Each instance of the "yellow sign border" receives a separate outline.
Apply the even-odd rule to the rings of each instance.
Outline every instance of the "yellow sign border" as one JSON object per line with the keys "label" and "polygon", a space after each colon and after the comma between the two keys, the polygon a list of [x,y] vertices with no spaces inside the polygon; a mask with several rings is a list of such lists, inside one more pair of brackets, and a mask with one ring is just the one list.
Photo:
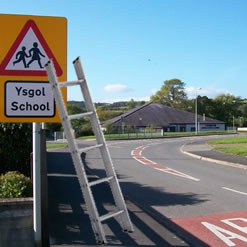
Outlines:
{"label": "yellow sign border", "polygon": [[[49,47],[57,61],[62,70],[62,75],[58,77],[59,81],[67,81],[67,19],[64,17],[33,16],[27,15],[16,15],[0,14],[0,30],[1,34],[0,45],[0,64],[2,63],[5,57],[11,48],[25,24],[30,20],[34,21]],[[15,117],[9,117],[5,116],[4,111],[4,86],[6,81],[14,80],[15,81],[48,81],[48,76],[24,76],[0,75],[0,122],[60,122],[60,118],[57,109],[55,111],[56,113],[54,117]],[[65,103],[67,100],[67,91],[64,87],[62,91]]]}

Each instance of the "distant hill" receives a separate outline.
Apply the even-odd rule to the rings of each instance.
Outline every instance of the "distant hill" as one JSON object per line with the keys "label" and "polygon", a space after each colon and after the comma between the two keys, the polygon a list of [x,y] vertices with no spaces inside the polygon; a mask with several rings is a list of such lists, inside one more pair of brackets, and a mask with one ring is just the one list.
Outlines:
{"label": "distant hill", "polygon": [[[109,110],[113,109],[126,108],[127,106],[127,102],[122,101],[122,102],[107,103],[103,103],[97,102],[99,103],[94,103],[96,107],[103,106],[104,106],[105,109],[109,109]],[[85,102],[83,101],[75,101],[71,100],[73,101],[69,101],[66,103],[75,105],[85,108]]]}
{"label": "distant hill", "polygon": [[[97,102],[99,103],[94,103],[96,107],[103,106],[105,110],[124,111],[129,109],[128,106],[128,102],[126,101],[119,101],[121,102],[107,103],[103,103]],[[75,101],[71,100],[73,101],[68,101],[68,104],[72,104],[85,108],[85,104],[84,101]],[[145,104],[145,102],[143,101],[136,101],[136,106],[139,106]]]}
{"label": "distant hill", "polygon": [[73,105],[75,105],[85,108],[85,105],[84,101],[69,101],[66,103]]}

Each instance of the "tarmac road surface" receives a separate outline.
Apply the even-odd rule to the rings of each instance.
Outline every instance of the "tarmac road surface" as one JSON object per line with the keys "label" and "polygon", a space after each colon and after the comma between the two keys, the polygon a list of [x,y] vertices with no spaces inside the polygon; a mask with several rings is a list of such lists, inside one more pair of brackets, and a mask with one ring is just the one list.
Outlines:
{"label": "tarmac road surface", "polygon": [[[178,242],[166,241],[160,245],[157,239],[155,241],[148,236],[141,246],[247,246],[247,215],[246,208],[247,204],[246,171],[245,166],[229,166],[225,164],[215,163],[189,156],[184,153],[188,152],[201,157],[198,152],[203,152],[205,156],[212,155],[212,151],[202,143],[206,142],[206,137],[191,137],[189,138],[157,139],[153,140],[114,141],[108,142],[109,148],[120,182],[123,193],[133,205],[163,226],[166,230],[169,229],[169,234],[157,234],[163,240],[169,235]],[[100,177],[104,176],[100,153],[96,151],[91,151],[86,154],[85,163],[91,173]],[[138,241],[123,244],[120,240],[119,246],[140,246]],[[148,221],[145,226],[150,226]],[[58,151],[55,155],[61,155]],[[144,231],[140,231],[146,236]]]}

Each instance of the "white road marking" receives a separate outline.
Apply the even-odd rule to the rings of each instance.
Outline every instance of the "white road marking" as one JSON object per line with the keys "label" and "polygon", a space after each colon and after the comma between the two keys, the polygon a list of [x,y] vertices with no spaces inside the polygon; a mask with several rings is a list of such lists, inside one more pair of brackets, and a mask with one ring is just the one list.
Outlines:
{"label": "white road marking", "polygon": [[246,195],[247,197],[247,193],[236,190],[230,188],[224,187],[221,188],[232,192],[234,192],[239,194]]}
{"label": "white road marking", "polygon": [[200,181],[200,179],[195,178],[191,176],[178,171],[174,169],[169,168],[162,165],[162,166],[148,159],[142,155],[142,151],[148,147],[151,147],[148,145],[146,146],[140,146],[133,150],[131,152],[132,157],[137,161],[144,165],[147,165],[153,168],[154,169],[173,175],[178,176],[196,181]]}
{"label": "white road marking", "polygon": [[[173,169],[166,167],[169,169],[163,169],[155,168],[155,169],[160,171],[163,172],[178,176],[185,178],[186,178],[196,181],[200,181],[200,179],[195,178],[189,175],[185,174]],[[176,174],[172,173],[175,172],[176,172]]]}

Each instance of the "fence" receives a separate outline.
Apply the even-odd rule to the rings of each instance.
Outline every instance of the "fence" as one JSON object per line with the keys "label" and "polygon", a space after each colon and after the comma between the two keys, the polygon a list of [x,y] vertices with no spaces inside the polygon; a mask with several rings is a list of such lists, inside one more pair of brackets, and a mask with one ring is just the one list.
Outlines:
{"label": "fence", "polygon": [[104,133],[107,138],[127,138],[125,139],[132,138],[146,138],[159,137],[163,136],[163,131],[162,129],[154,128],[137,128],[133,127],[131,128],[123,127],[125,128],[117,127],[112,127],[111,129],[107,131],[105,129]]}
{"label": "fence", "polygon": [[66,142],[66,138],[64,132],[58,131],[56,132],[54,132],[54,141],[61,141]]}
{"label": "fence", "polygon": [[[120,138],[124,139],[143,138],[161,137],[170,136],[174,136],[172,137],[179,136],[193,136],[195,135],[195,131],[185,132],[171,132],[169,131],[167,132],[160,128],[154,128],[148,127],[144,128],[136,127],[127,128],[127,127],[123,128],[119,127],[111,127],[107,132],[104,128],[104,133],[106,138]],[[234,128],[230,127],[226,129],[228,130],[206,131],[202,131],[198,132],[198,134],[203,135],[218,134],[231,133],[237,133],[237,131],[236,127]]]}
{"label": "fence", "polygon": [[227,127],[227,132],[230,133],[237,133],[237,127]]}

